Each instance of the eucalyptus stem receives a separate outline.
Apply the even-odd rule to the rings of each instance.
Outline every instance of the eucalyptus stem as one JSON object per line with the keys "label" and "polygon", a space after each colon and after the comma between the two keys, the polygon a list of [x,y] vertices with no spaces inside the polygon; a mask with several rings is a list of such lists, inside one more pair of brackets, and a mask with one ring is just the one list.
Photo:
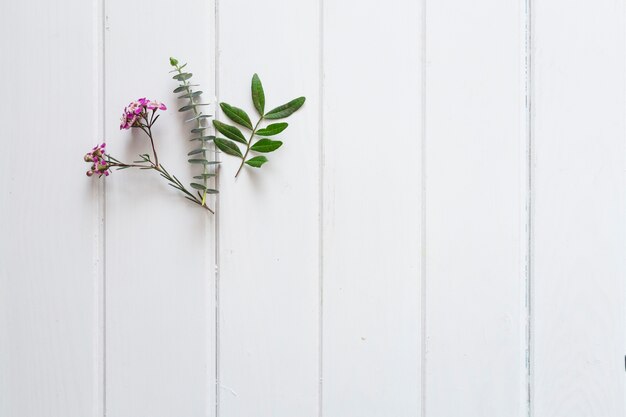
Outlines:
{"label": "eucalyptus stem", "polygon": [[252,141],[260,124],[263,121],[264,117],[262,115],[256,124],[253,129],[250,137],[248,141],[246,150],[244,154],[240,165],[235,175],[235,178],[237,178],[239,174],[243,167],[250,150],[252,143]]}
{"label": "eucalyptus stem", "polygon": [[[193,96],[188,80],[183,80],[182,85],[184,88],[186,93],[189,97],[189,102],[192,109],[193,113],[196,118],[196,125],[197,129],[201,129],[200,137],[204,136],[204,131],[208,128],[204,126],[201,118],[197,118],[200,114],[196,107],[196,103]],[[202,199],[201,201],[203,206],[205,205],[206,201],[208,182],[208,176],[209,172],[208,165],[204,163],[202,174],[202,184],[205,188],[202,194]],[[203,139],[201,142],[202,155],[206,160],[206,154],[207,150],[206,143]],[[182,67],[176,64],[175,68],[178,74],[183,74]]]}

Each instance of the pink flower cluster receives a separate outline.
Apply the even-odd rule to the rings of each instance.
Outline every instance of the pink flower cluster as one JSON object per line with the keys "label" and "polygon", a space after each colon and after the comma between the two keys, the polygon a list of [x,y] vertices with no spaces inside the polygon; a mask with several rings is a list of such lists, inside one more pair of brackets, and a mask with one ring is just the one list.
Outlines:
{"label": "pink flower cluster", "polygon": [[106,159],[106,145],[107,144],[103,143],[94,147],[91,152],[87,153],[84,157],[85,162],[91,162],[92,165],[89,171],[85,174],[90,177],[97,173],[100,177],[103,175],[108,176],[110,173],[110,165]]}
{"label": "pink flower cluster", "polygon": [[167,110],[166,106],[162,103],[157,101],[149,100],[145,98],[141,98],[128,104],[121,118],[120,129],[129,129],[134,126],[139,126],[140,118],[146,116],[148,110],[156,111],[157,110]]}

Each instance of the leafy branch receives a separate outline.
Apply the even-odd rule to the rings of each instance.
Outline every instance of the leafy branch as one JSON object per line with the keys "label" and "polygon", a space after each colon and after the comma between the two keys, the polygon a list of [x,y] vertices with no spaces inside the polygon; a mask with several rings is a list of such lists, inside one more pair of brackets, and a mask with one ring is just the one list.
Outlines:
{"label": "leafy branch", "polygon": [[179,108],[179,112],[186,112],[191,111],[194,115],[186,122],[194,122],[195,127],[191,129],[191,133],[198,135],[189,141],[200,141],[200,146],[187,154],[192,158],[187,161],[192,164],[202,166],[202,171],[200,175],[194,176],[194,179],[202,180],[202,183],[191,182],[190,186],[195,189],[201,191],[201,205],[205,206],[207,194],[215,194],[219,192],[216,189],[210,188],[208,184],[210,178],[215,177],[214,173],[210,172],[209,166],[216,164],[216,162],[207,160],[208,142],[214,140],[214,136],[205,134],[208,126],[204,125],[204,120],[212,116],[204,114],[199,110],[199,106],[208,105],[199,103],[198,101],[203,92],[199,90],[195,91],[191,88],[199,85],[188,83],[193,74],[182,71],[187,64],[179,65],[179,61],[174,58],[170,58],[170,63],[175,74],[172,78],[179,82],[179,86],[173,90],[176,93],[185,93],[177,97],[180,99],[187,100],[187,104]]}
{"label": "leafy branch", "polygon": [[[220,106],[225,115],[236,124],[245,128],[251,132],[247,139],[237,126],[230,125],[214,119],[213,124],[216,130],[224,136],[214,139],[215,146],[226,154],[239,158],[241,162],[235,176],[237,178],[245,164],[258,169],[269,160],[263,155],[255,156],[248,159],[250,152],[259,153],[267,153],[275,151],[283,145],[282,141],[266,138],[266,136],[274,136],[282,132],[289,126],[283,122],[269,124],[265,128],[260,128],[263,121],[287,118],[301,107],[305,101],[305,97],[300,97],[273,109],[265,114],[265,95],[261,81],[257,74],[253,74],[251,86],[251,93],[253,104],[259,116],[258,121],[253,125],[251,120],[247,113],[241,109],[222,102]],[[245,145],[245,152],[241,151],[239,144]]]}

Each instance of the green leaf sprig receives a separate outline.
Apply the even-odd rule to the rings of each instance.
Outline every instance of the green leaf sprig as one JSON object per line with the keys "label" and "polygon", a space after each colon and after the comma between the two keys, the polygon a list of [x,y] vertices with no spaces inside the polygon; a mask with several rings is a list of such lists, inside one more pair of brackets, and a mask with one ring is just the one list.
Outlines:
{"label": "green leaf sprig", "polygon": [[208,161],[207,154],[209,152],[208,143],[216,138],[207,134],[208,127],[203,122],[212,115],[203,114],[199,109],[200,106],[204,106],[209,104],[198,103],[203,92],[199,90],[195,91],[191,88],[199,86],[189,82],[193,74],[188,72],[183,71],[187,64],[179,65],[179,61],[174,58],[170,58],[170,64],[174,68],[171,72],[176,73],[172,78],[179,82],[179,86],[172,91],[175,93],[184,93],[177,98],[179,99],[186,100],[187,104],[179,108],[179,112],[192,112],[194,116],[185,122],[193,122],[194,126],[190,132],[196,136],[191,138],[190,141],[198,141],[200,144],[198,148],[192,150],[188,154],[191,158],[187,161],[195,166],[200,165],[202,168],[202,173],[192,178],[203,181],[201,183],[195,182],[190,183],[190,186],[198,191],[201,196],[201,204],[205,206],[207,194],[217,194],[217,190],[209,187],[209,182],[210,178],[214,177],[215,173],[210,171],[209,167],[218,163],[217,161]]}
{"label": "green leaf sprig", "polygon": [[[246,112],[241,109],[222,102],[220,106],[225,115],[233,122],[245,128],[251,132],[247,139],[237,126],[230,125],[214,119],[213,124],[216,130],[224,136],[213,139],[216,147],[224,153],[241,159],[241,163],[235,175],[237,178],[245,164],[258,169],[269,160],[263,155],[248,157],[251,151],[255,153],[267,153],[275,151],[282,146],[283,141],[266,138],[266,136],[275,136],[284,131],[288,126],[286,122],[272,123],[261,129],[261,123],[265,120],[274,120],[287,118],[299,109],[305,102],[305,97],[299,97],[269,111],[265,113],[265,95],[261,81],[257,74],[253,74],[251,86],[251,92],[253,104],[260,117],[254,125]],[[243,153],[238,144],[246,146]]]}

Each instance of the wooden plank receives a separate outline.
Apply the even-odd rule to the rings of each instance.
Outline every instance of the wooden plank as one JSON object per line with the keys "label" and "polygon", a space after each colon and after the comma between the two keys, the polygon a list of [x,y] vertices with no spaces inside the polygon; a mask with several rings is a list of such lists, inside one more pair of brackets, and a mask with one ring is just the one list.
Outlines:
{"label": "wooden plank", "polygon": [[422,110],[422,13],[420,2],[399,0],[381,7],[379,2],[367,0],[356,7],[346,2],[324,3],[324,88],[323,143],[324,155],[323,190],[323,415],[329,417],[350,416],[421,416],[421,244],[423,115]]}
{"label": "wooden plank", "polygon": [[533,398],[535,416],[609,417],[626,415],[624,372],[624,360],[626,336],[625,280],[626,274],[626,166],[625,137],[626,133],[624,11],[624,3],[604,0],[588,5],[557,0],[535,3],[533,11],[533,76],[534,92],[533,139],[534,161],[533,272],[534,374]]}
{"label": "wooden plank", "polygon": [[316,416],[318,407],[318,327],[319,305],[318,283],[319,267],[319,157],[319,62],[318,1],[269,0],[264,2],[234,0],[219,3],[219,100],[243,108],[256,119],[250,96],[250,81],[253,73],[258,72],[265,88],[266,108],[270,109],[300,95],[308,97],[304,107],[288,119],[289,129],[280,136],[285,144],[276,152],[268,155],[270,161],[259,170],[246,167],[235,181],[234,177],[238,164],[235,159],[224,155],[220,178],[219,235],[220,245],[219,342],[220,416],[251,415],[273,417]]}
{"label": "wooden plank", "polygon": [[99,293],[101,274],[101,249],[99,183],[84,176],[88,167],[81,157],[101,139],[101,67],[100,62],[101,4],[97,1],[89,2],[70,0],[61,8],[56,4],[44,1],[14,2],[3,4],[0,16],[0,46],[4,62],[0,69],[0,88],[3,98],[0,102],[0,135],[3,147],[0,157],[0,235],[0,412],[2,416],[80,417],[101,415],[102,396],[99,325]]}
{"label": "wooden plank", "polygon": [[444,0],[427,2],[426,134],[426,337],[427,342],[425,388],[426,416],[526,416],[525,322],[526,318],[524,303],[525,287],[524,232],[526,191],[524,173],[527,164],[524,125],[525,83],[523,53],[525,40],[523,6],[521,2]]}
{"label": "wooden plank", "polygon": [[[107,180],[106,234],[107,238],[106,261],[107,417],[144,416],[212,416],[215,410],[214,317],[214,217],[184,199],[154,172],[127,170],[113,173]],[[214,7],[212,1],[184,0],[175,4],[164,0],[129,2],[118,0],[107,0],[106,61],[106,127],[111,151],[125,160],[135,160],[137,154],[150,151],[148,139],[137,132],[118,131],[119,118],[124,107],[129,101],[145,96],[165,102],[169,108],[161,117],[154,129],[161,163],[187,183],[196,172],[188,165],[186,153],[195,145],[188,141],[190,125],[182,122],[189,116],[175,111],[182,104],[171,91],[178,85],[171,77],[168,57],[172,55],[189,64],[188,68],[202,87],[205,102],[213,97]]]}

